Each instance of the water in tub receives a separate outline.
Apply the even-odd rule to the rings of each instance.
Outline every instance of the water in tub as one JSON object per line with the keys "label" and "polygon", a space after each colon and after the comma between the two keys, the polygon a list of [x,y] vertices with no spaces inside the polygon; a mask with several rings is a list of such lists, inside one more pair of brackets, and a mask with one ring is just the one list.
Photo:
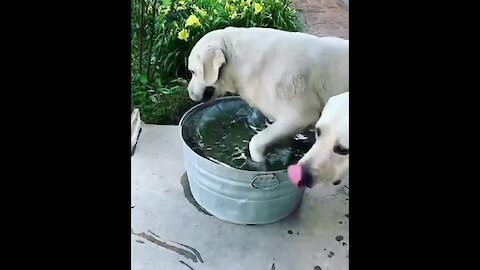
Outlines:
{"label": "water in tub", "polygon": [[241,100],[236,99],[232,100],[225,100],[203,108],[195,112],[189,117],[185,121],[183,130],[185,142],[198,154],[220,164],[242,170],[257,171],[273,171],[286,169],[288,165],[295,163],[310,149],[314,142],[314,133],[310,131],[300,134],[294,137],[275,144],[267,149],[266,160],[264,163],[258,163],[251,161],[248,157],[248,145],[251,138],[256,134],[268,126],[268,120],[257,110],[251,107],[245,102]]}

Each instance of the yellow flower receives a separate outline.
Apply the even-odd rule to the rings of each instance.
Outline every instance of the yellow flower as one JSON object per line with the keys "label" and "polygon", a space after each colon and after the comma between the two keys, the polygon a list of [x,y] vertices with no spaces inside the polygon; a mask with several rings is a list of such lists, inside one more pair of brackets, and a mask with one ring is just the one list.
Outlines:
{"label": "yellow flower", "polygon": [[189,33],[189,31],[185,29],[182,29],[178,34],[178,39],[186,41],[188,41]]}
{"label": "yellow flower", "polygon": [[183,0],[181,0],[177,2],[179,3],[179,4],[183,6],[185,5],[185,1]]}
{"label": "yellow flower", "polygon": [[208,14],[207,13],[204,9],[200,8],[195,4],[191,5],[191,8],[195,10],[197,12],[203,17],[204,17]]}
{"label": "yellow flower", "polygon": [[195,25],[200,26],[201,24],[198,18],[193,14],[189,16],[186,21],[186,26],[188,26]]}
{"label": "yellow flower", "polygon": [[249,6],[251,4],[251,0],[245,0],[241,3],[245,6]]}
{"label": "yellow flower", "polygon": [[207,12],[203,9],[199,9],[197,10],[202,17],[203,17],[207,16]]}
{"label": "yellow flower", "polygon": [[254,14],[256,15],[261,12],[263,8],[261,4],[257,3],[254,3],[254,7],[255,9]]}
{"label": "yellow flower", "polygon": [[153,11],[153,10],[152,6],[148,6],[147,11],[148,13],[152,13]]}
{"label": "yellow flower", "polygon": [[218,15],[218,13],[216,9],[214,9],[213,12],[215,15]]}
{"label": "yellow flower", "polygon": [[225,6],[225,11],[226,9],[227,13],[231,15],[235,10],[235,6],[233,5],[231,5],[227,2]]}
{"label": "yellow flower", "polygon": [[232,19],[232,20],[236,18],[237,16],[237,12],[235,11],[230,15],[230,19]]}

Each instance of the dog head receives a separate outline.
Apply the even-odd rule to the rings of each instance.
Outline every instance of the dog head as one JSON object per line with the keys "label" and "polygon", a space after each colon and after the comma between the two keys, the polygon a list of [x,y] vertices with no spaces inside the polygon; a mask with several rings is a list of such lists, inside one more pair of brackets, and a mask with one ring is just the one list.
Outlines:
{"label": "dog head", "polygon": [[192,77],[189,83],[188,88],[189,97],[195,101],[207,101],[221,94],[221,91],[216,89],[215,85],[219,78],[221,68],[226,62],[226,58],[224,52],[225,47],[219,34],[218,30],[208,33],[197,42],[190,53],[188,60],[188,68],[192,75]]}
{"label": "dog head", "polygon": [[[328,182],[338,185],[344,177],[348,174],[349,166],[349,93],[347,92],[331,97],[326,104],[323,110],[320,118],[315,125],[316,141],[310,150],[301,158],[297,164],[293,165],[289,169],[289,175],[291,180],[298,186],[302,182],[311,187],[317,184]],[[297,177],[297,181],[290,176],[290,171],[298,171]]]}

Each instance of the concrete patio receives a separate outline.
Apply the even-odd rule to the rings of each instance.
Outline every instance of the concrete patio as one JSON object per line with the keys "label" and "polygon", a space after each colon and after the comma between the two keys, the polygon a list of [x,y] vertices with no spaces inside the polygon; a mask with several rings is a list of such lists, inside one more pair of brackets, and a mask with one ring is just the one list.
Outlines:
{"label": "concrete patio", "polygon": [[285,219],[273,224],[250,226],[236,225],[221,221],[201,211],[196,205],[190,193],[184,167],[178,126],[145,125],[140,134],[135,152],[131,159],[132,199],[131,209],[132,219],[131,232],[132,270],[186,270],[190,269],[201,270],[299,270],[307,269],[338,270],[348,269],[349,240],[348,179],[344,180],[341,185],[324,187],[306,191],[303,201],[299,209]]}

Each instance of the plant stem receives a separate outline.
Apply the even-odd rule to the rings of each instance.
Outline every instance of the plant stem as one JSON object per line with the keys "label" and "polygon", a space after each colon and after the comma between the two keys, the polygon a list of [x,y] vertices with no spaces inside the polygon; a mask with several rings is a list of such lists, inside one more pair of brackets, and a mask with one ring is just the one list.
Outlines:
{"label": "plant stem", "polygon": [[143,44],[144,23],[145,3],[145,1],[143,0],[139,0],[141,4],[140,17],[140,26],[138,38],[139,39],[138,56],[138,66],[139,64],[138,71],[140,75],[142,72]]}
{"label": "plant stem", "polygon": [[154,0],[152,7],[153,15],[151,23],[150,40],[150,42],[148,52],[148,56],[147,75],[147,84],[149,84],[152,82],[153,78],[154,70],[151,71],[151,61],[153,46],[155,30],[156,7],[156,0]]}

